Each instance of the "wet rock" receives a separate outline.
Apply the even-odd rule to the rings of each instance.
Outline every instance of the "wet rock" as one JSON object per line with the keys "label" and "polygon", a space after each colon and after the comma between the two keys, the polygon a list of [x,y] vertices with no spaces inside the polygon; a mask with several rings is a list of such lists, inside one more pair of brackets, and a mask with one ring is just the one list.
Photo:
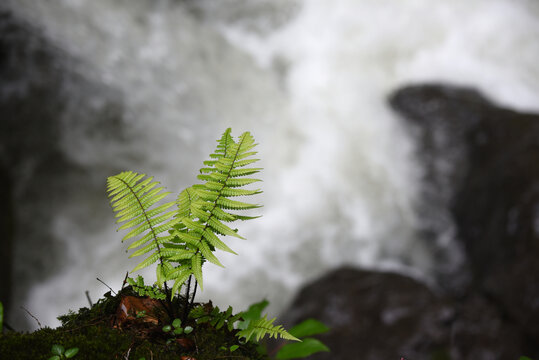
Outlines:
{"label": "wet rock", "polygon": [[473,297],[457,302],[436,294],[420,282],[403,275],[347,268],[341,268],[330,273],[303,288],[293,302],[290,309],[280,318],[289,326],[314,317],[332,328],[327,334],[320,335],[319,339],[330,347],[331,352],[315,354],[308,359],[364,359],[369,360],[406,358],[411,360],[432,359],[472,359],[477,360],[516,359],[523,352],[522,335],[516,327],[507,323],[497,308],[481,297]]}
{"label": "wet rock", "polygon": [[[86,196],[90,198],[101,195],[103,190],[91,187],[92,175],[105,178],[108,170],[101,167],[94,167],[95,173],[89,174],[69,154],[68,140],[77,132],[81,132],[79,139],[90,140],[101,137],[118,135],[113,124],[121,124],[123,110],[117,94],[104,86],[92,83],[76,71],[79,62],[61,51],[44,36],[42,31],[23,21],[0,5],[0,164],[0,197],[4,211],[0,222],[2,265],[1,264],[0,300],[14,304],[6,311],[9,324],[18,330],[30,329],[30,319],[18,306],[23,305],[31,287],[62,271],[65,264],[66,245],[58,239],[55,216],[66,204],[83,203],[82,197]],[[84,219],[81,223],[92,223],[93,219]],[[74,145],[82,146],[80,141]]]}
{"label": "wet rock", "polygon": [[421,141],[420,153],[427,166],[426,181],[442,192],[449,188],[448,202],[457,230],[457,237],[463,245],[470,266],[472,279],[471,290],[481,292],[497,305],[501,311],[527,334],[530,343],[539,344],[539,264],[536,260],[539,256],[539,115],[519,112],[495,105],[474,90],[440,85],[421,85],[400,89],[390,97],[391,106],[409,120]]}

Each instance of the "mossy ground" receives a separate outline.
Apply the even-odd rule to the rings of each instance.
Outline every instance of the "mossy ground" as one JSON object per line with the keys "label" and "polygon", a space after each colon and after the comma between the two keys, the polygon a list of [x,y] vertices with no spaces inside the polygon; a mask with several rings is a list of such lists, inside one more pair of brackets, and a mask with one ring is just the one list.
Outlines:
{"label": "mossy ground", "polygon": [[[63,325],[55,329],[43,328],[31,333],[6,332],[0,336],[0,359],[29,359],[33,360],[48,359],[51,355],[51,346],[58,343],[66,348],[77,347],[80,352],[72,359],[79,360],[90,359],[94,360],[105,359],[131,359],[138,360],[142,358],[160,360],[174,359],[178,360],[251,359],[260,360],[269,358],[257,352],[257,345],[251,343],[241,344],[233,332],[229,331],[225,326],[218,330],[207,323],[198,325],[194,323],[190,324],[194,329],[192,333],[174,338],[175,341],[167,342],[172,337],[161,330],[163,326],[169,323],[170,319],[158,320],[158,324],[145,322],[143,318],[125,322],[119,326],[116,315],[122,296],[134,295],[128,286],[114,297],[109,293],[90,309],[82,308],[76,313],[72,312],[59,318]],[[240,346],[233,352],[229,350],[232,345]]]}

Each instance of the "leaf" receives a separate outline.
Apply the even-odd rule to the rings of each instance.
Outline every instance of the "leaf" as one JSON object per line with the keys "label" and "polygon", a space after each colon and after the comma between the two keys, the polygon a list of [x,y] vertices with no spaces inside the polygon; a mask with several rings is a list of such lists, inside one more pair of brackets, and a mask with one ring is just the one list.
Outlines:
{"label": "leaf", "polygon": [[172,326],[175,328],[177,328],[181,327],[182,322],[181,319],[177,318],[178,319],[174,319],[173,323],[172,321]]}
{"label": "leaf", "polygon": [[226,188],[221,190],[221,194],[228,197],[233,196],[244,196],[260,194],[262,190],[258,189],[254,190],[249,190],[233,188]]}
{"label": "leaf", "polygon": [[67,358],[71,358],[75,356],[79,351],[79,348],[74,347],[76,348],[71,348],[66,351],[65,353],[65,357]]}
{"label": "leaf", "polygon": [[289,330],[290,334],[298,338],[310,336],[327,332],[330,329],[326,325],[319,321],[314,319],[310,318],[296,325]]}
{"label": "leaf", "polygon": [[[117,222],[123,223],[118,230],[130,229],[121,241],[136,238],[127,249],[130,250],[135,248],[142,247],[134,252],[130,257],[151,253],[145,260],[136,266],[134,271],[148,266],[159,260],[162,264],[165,260],[160,253],[160,244],[174,240],[173,236],[158,237],[164,231],[171,230],[181,220],[172,218],[178,211],[166,211],[175,203],[169,202],[151,208],[170,193],[165,191],[163,187],[156,186],[160,183],[153,181],[153,177],[146,177],[146,175],[130,171],[127,171],[107,178],[107,187],[109,199],[117,218]],[[162,284],[163,276],[162,269],[157,269],[158,283]]]}
{"label": "leaf", "polygon": [[281,348],[277,354],[277,359],[289,359],[304,358],[315,353],[322,352],[329,352],[330,350],[328,347],[318,340],[313,338],[305,338],[302,342],[290,343],[285,345]]}
{"label": "leaf", "polygon": [[198,282],[199,286],[200,286],[201,290],[203,290],[203,286],[202,267],[202,255],[198,252],[191,260],[191,266],[192,272]]}
{"label": "leaf", "polygon": [[236,255],[238,254],[236,253],[231,249],[223,242],[209,229],[205,229],[203,232],[204,237],[208,242],[210,244],[216,248]]}
{"label": "leaf", "polygon": [[205,258],[212,263],[221,267],[224,267],[213,253],[209,247],[205,242],[201,242],[199,245],[199,250],[204,257]]}
{"label": "leaf", "polygon": [[208,225],[216,232],[223,235],[228,235],[236,237],[241,239],[245,239],[243,237],[238,234],[237,233],[237,232],[233,230],[229,227],[225,225],[218,220],[212,217],[208,221]]}
{"label": "leaf", "polygon": [[261,338],[265,337],[267,334],[270,338],[272,337],[276,338],[280,337],[284,339],[290,340],[301,341],[295,337],[291,335],[280,325],[273,325],[275,318],[271,319],[267,319],[266,315],[260,319],[251,321],[246,329],[240,331],[235,335],[241,338],[243,337],[248,341],[254,336],[256,342],[259,342]]}
{"label": "leaf", "polygon": [[154,253],[148,257],[142,262],[135,267],[131,272],[134,272],[141,269],[146,267],[156,262],[159,258],[159,256],[160,254],[156,252],[157,253]]}
{"label": "leaf", "polygon": [[260,205],[244,203],[239,201],[231,200],[227,198],[222,197],[218,199],[217,198],[216,204],[220,206],[219,207],[223,209],[244,210],[252,209],[260,207]]}
{"label": "leaf", "polygon": [[238,327],[240,329],[246,329],[250,321],[257,320],[262,317],[262,312],[269,304],[268,300],[265,299],[249,306],[248,310],[241,313],[243,321],[239,322]]}
{"label": "leaf", "polygon": [[176,294],[185,281],[191,276],[191,270],[187,268],[182,267],[178,268],[182,270],[182,271],[178,273],[176,277],[174,278],[170,277],[170,280],[175,280],[171,292],[171,299],[173,299],[175,294]]}
{"label": "leaf", "polygon": [[62,345],[56,344],[54,344],[51,349],[51,353],[55,355],[61,356],[65,351],[65,349]]}
{"label": "leaf", "polygon": [[163,284],[166,278],[162,264],[158,264],[156,267],[156,277],[158,286],[161,287]]}
{"label": "leaf", "polygon": [[261,168],[239,168],[241,169],[237,169],[231,170],[229,176],[233,178],[243,176],[245,176],[257,173],[264,169]]}

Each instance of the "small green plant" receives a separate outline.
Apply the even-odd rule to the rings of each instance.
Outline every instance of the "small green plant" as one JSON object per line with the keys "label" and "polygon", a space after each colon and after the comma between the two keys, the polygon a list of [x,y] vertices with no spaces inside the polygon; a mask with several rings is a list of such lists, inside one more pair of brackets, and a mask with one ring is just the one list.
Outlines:
{"label": "small green plant", "polygon": [[145,285],[143,277],[139,275],[136,280],[130,277],[126,278],[127,283],[131,285],[132,289],[141,297],[147,296],[154,299],[165,300],[167,295],[160,289],[154,285],[154,286]]}
{"label": "small green plant", "polygon": [[[262,169],[249,167],[259,159],[254,158],[256,142],[249,132],[245,132],[235,141],[232,136],[230,127],[222,135],[215,150],[201,168],[198,177],[203,183],[194,185],[180,192],[175,202],[158,203],[170,194],[151,177],[131,171],[126,171],[108,178],[107,187],[109,198],[118,223],[123,223],[118,230],[131,229],[121,241],[136,239],[128,246],[128,250],[135,250],[129,257],[148,256],[132,270],[136,271],[156,263],[156,287],[147,287],[140,276],[135,280],[128,280],[137,293],[153,297],[165,295],[169,316],[185,323],[192,310],[197,287],[203,288],[202,265],[208,261],[219,266],[223,266],[214,253],[219,250],[237,254],[219,238],[227,235],[243,239],[237,231],[224,223],[254,219],[259,216],[237,215],[236,211],[256,209],[259,205],[230,199],[237,196],[245,197],[261,193],[261,189],[244,189],[243,187],[261,180],[249,177]],[[293,340],[299,340],[274,323],[274,319],[268,319],[264,316],[249,321],[237,332],[237,336],[248,341],[253,338],[257,341],[266,335]],[[220,317],[218,308],[210,321],[217,329],[228,323],[231,329],[239,317],[233,317],[231,308]],[[181,317],[172,301],[184,287],[183,310]],[[169,331],[175,331],[181,329],[173,324]],[[171,288],[167,281],[174,283]]]}
{"label": "small green plant", "polygon": [[166,325],[162,327],[163,332],[167,333],[173,336],[173,337],[167,340],[167,344],[168,344],[174,340],[175,336],[184,334],[186,335],[190,334],[193,330],[194,329],[190,326],[182,327],[182,323],[181,319],[175,318],[171,325]]}
{"label": "small green plant", "polygon": [[51,353],[54,355],[47,360],[55,360],[68,359],[73,357],[78,353],[79,349],[75,347],[70,349],[66,350],[65,349],[62,345],[54,344],[51,349]]}

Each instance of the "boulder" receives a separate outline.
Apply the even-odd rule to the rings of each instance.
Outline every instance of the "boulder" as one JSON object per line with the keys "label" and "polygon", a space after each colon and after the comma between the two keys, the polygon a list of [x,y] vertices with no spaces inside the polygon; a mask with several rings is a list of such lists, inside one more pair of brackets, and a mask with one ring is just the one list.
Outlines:
{"label": "boulder", "polygon": [[[0,300],[6,304],[6,317],[10,325],[19,330],[30,330],[30,317],[20,309],[32,287],[63,271],[67,254],[66,246],[55,232],[55,217],[71,198],[87,196],[91,198],[103,192],[102,187],[92,187],[92,176],[105,178],[109,170],[95,166],[91,175],[69,156],[66,141],[72,134],[83,133],[79,138],[92,139],[98,137],[116,138],[123,126],[122,115],[123,111],[119,96],[112,90],[88,80],[76,71],[79,61],[62,52],[50,41],[45,38],[43,31],[20,19],[0,6],[0,143],[0,199],[4,208],[0,222],[0,248],[3,260],[0,266]],[[108,205],[103,201],[103,209]]]}
{"label": "boulder", "polygon": [[[282,319],[290,326],[312,316],[331,326],[331,331],[319,338],[332,349],[331,353],[315,354],[312,359],[475,359],[518,359],[522,354],[539,359],[539,261],[539,149],[539,115],[516,111],[496,105],[473,89],[434,84],[405,87],[394,92],[389,99],[391,106],[407,120],[409,130],[418,140],[418,156],[425,166],[423,204],[417,210],[425,225],[420,235],[434,239],[448,229],[455,234],[466,258],[460,271],[450,271],[437,288],[444,292],[434,292],[424,284],[403,275],[346,268],[335,270],[302,289]],[[446,207],[447,213],[442,215],[432,210]]]}
{"label": "boulder", "polygon": [[427,360],[436,359],[471,359],[478,360],[517,359],[523,352],[522,334],[516,326],[506,322],[496,306],[479,296],[474,296],[458,301],[451,300],[435,293],[424,284],[404,275],[392,273],[362,270],[346,267],[332,272],[304,287],[296,297],[288,311],[280,319],[289,326],[310,318],[316,318],[331,328],[329,332],[318,337],[329,346],[331,352],[312,355],[309,359],[347,359],[362,359],[366,360],[391,359]]}
{"label": "boulder", "polygon": [[[443,190],[443,185],[451,189],[448,204],[457,229],[457,237],[464,247],[471,271],[472,284],[470,290],[482,293],[499,306],[500,310],[523,329],[534,343],[539,344],[539,264],[536,260],[539,254],[539,115],[521,112],[497,106],[472,89],[438,85],[420,85],[402,88],[390,96],[390,105],[408,120],[417,133],[421,143],[419,151],[427,167],[426,181]],[[440,164],[448,161],[452,164],[442,172]]]}

